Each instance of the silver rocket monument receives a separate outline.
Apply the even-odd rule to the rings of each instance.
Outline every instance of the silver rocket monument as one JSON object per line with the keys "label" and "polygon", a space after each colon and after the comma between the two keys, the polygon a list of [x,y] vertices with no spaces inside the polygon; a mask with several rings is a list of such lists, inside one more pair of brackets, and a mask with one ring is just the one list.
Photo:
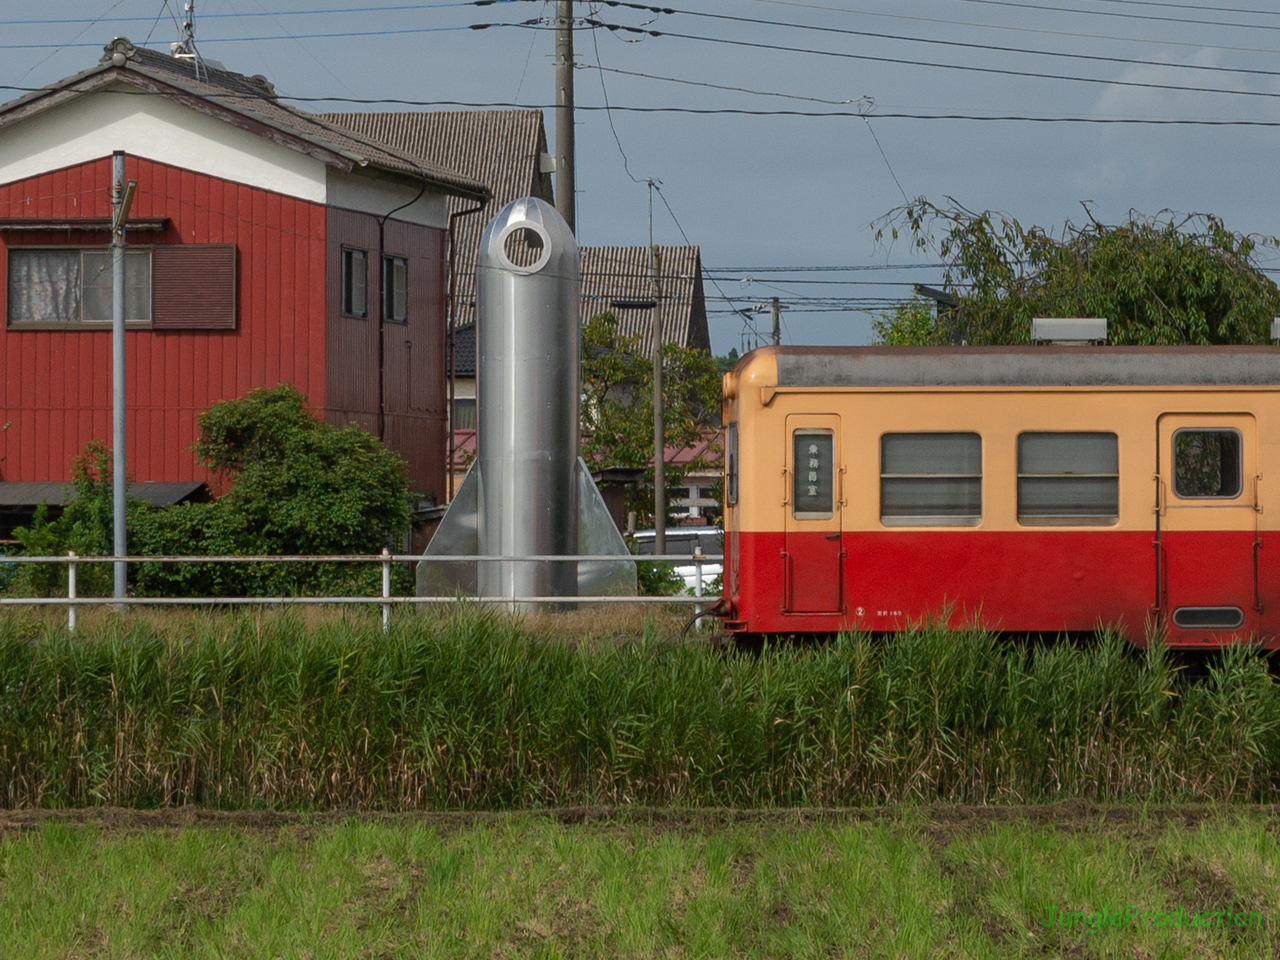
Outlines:
{"label": "silver rocket monument", "polygon": [[[477,266],[478,454],[417,568],[418,596],[451,596],[458,592],[493,598],[569,597],[579,595],[634,595],[637,587],[633,561],[573,561],[502,559],[535,556],[630,555],[579,453],[580,402],[579,251],[573,233],[552,205],[531,196],[508,203],[487,225],[481,238]],[[446,558],[470,555],[496,559],[457,561]],[[513,607],[532,610],[540,604],[508,602]]]}

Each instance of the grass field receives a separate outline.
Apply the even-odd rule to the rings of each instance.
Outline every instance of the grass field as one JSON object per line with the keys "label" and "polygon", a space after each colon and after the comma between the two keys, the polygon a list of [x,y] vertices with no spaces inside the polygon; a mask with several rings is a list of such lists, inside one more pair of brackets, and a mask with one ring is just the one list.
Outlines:
{"label": "grass field", "polygon": [[276,957],[285,958],[424,957],[851,957],[1040,957],[1259,958],[1280,952],[1280,820],[1272,808],[1131,808],[1073,802],[1037,808],[909,807],[896,810],[755,812],[578,809],[538,814],[349,817],[255,813],[88,811],[0,814],[0,957]]}
{"label": "grass field", "polygon": [[374,614],[308,620],[296,615],[213,614],[87,622],[73,638],[61,625],[37,619],[0,618],[0,805],[11,807],[114,805],[141,808],[194,804],[223,809],[501,810],[588,804],[719,807],[836,806],[905,802],[1023,803],[1078,798],[1109,802],[1272,801],[1280,790],[1280,691],[1263,658],[1243,649],[1223,656],[1199,683],[1186,683],[1160,647],[1140,652],[1114,636],[1084,644],[1022,645],[978,630],[916,629],[890,637],[845,636],[829,644],[773,647],[752,655],[666,640],[652,624],[632,642],[548,637],[531,626],[465,607],[442,615],[398,618],[386,635]]}

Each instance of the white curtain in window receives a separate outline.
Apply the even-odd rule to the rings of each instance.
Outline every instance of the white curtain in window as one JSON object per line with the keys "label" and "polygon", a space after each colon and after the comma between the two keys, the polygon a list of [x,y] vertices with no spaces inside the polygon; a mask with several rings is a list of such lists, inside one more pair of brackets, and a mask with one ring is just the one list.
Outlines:
{"label": "white curtain in window", "polygon": [[10,251],[8,267],[8,315],[10,322],[74,322],[80,319],[81,274],[80,251],[76,249],[19,249]]}

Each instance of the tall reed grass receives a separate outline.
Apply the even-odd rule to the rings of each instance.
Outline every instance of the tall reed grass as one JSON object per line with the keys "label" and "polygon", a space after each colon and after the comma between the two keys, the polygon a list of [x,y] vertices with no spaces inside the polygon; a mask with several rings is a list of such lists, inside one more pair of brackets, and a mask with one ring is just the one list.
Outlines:
{"label": "tall reed grass", "polygon": [[492,614],[465,607],[449,614],[404,619],[385,636],[372,616],[307,623],[300,617],[208,614],[178,628],[135,621],[108,622],[92,639],[15,618],[0,621],[0,803],[12,806],[121,805],[147,807],[193,803],[224,808],[488,809],[587,804],[747,806],[857,804],[902,801],[1031,802],[1074,797],[1102,800],[1275,800],[1280,789],[1280,693],[1261,657],[1244,649],[1227,653],[1199,683],[1182,685],[1162,648],[1139,652],[1112,635],[1088,645],[1022,646],[984,632],[920,628],[887,639],[850,635],[823,646],[770,648],[758,655],[720,652],[701,644],[550,642]]}

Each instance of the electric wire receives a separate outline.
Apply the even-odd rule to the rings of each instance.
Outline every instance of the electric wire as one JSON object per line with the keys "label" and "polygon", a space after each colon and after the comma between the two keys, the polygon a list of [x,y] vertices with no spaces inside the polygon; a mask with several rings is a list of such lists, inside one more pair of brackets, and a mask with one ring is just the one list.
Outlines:
{"label": "electric wire", "polygon": [[[1280,71],[1158,61],[1080,53],[1063,52],[997,45],[966,41],[908,36],[812,24],[806,24],[662,7],[664,13],[765,26],[905,42],[987,51],[1121,64],[1232,73],[1280,76]],[[607,6],[646,10],[659,9],[619,0],[599,0]],[[1280,24],[1274,25],[1257,25],[1255,29],[1280,30]]]}
{"label": "electric wire", "polygon": [[20,83],[36,69],[42,65],[62,50],[71,47],[80,46],[77,41],[96,24],[109,16],[124,0],[115,0],[107,10],[100,16],[92,21],[75,36],[72,41],[61,45],[50,44],[41,46],[46,48],[55,47],[52,52],[28,68],[14,83]]}
{"label": "electric wire", "polygon": [[837,13],[862,17],[874,17],[970,28],[1066,37],[1074,39],[1100,40],[1166,46],[1178,46],[1199,49],[1213,49],[1239,52],[1280,53],[1277,49],[1137,37],[1130,37],[1004,24],[978,23],[970,21],[925,17],[905,14],[853,9],[793,0],[752,0],[752,2]]}
{"label": "electric wire", "polygon": [[[953,113],[915,113],[895,111],[871,114],[874,119],[893,119],[933,121],[1059,123],[1080,124],[1280,128],[1279,120],[1116,117],[1005,115],[984,115]],[[506,101],[416,100],[401,98],[369,98],[334,96],[294,96],[277,91],[275,99],[300,103],[347,103],[365,105],[396,105],[420,107],[456,107],[472,109],[503,108],[551,110],[555,104],[532,104]],[[610,104],[609,109],[614,111],[659,114],[770,116],[813,118],[862,119],[863,114],[850,111],[813,111],[782,109],[708,108],[669,106],[648,107]],[[0,90],[28,93],[44,92],[50,88],[0,84]],[[243,94],[226,94],[211,92],[202,95],[212,100],[244,101],[250,98]],[[144,90],[103,90],[98,93],[111,96],[153,96]],[[604,105],[576,104],[574,110],[586,112],[605,111]]]}
{"label": "electric wire", "polygon": [[[972,65],[913,60],[837,51],[819,50],[718,37],[710,37],[666,31],[656,31],[586,18],[584,23],[592,27],[629,32],[642,32],[655,37],[666,37],[749,48],[862,61],[926,67],[967,72],[1138,88],[1270,98],[1280,98],[1280,92],[1240,90],[1128,80],[1087,77]],[[492,24],[492,26],[508,26],[529,29],[546,29],[539,26],[527,24]]]}
{"label": "electric wire", "polygon": [[1146,14],[1136,14],[1102,10],[1092,10],[1019,2],[1015,0],[955,0],[959,2],[1050,12],[1058,12],[1091,16],[1096,16],[1194,25],[1232,27],[1251,29],[1275,29],[1265,25],[1161,16]]}

